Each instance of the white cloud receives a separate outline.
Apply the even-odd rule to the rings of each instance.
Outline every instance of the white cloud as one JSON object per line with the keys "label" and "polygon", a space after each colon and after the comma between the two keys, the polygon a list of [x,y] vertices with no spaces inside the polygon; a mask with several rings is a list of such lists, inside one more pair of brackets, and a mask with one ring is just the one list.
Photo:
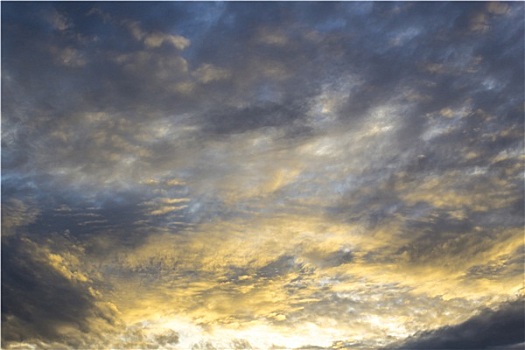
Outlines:
{"label": "white cloud", "polygon": [[72,47],[58,48],[60,47],[55,47],[51,48],[51,53],[55,56],[55,60],[58,64],[69,67],[73,67],[77,68],[85,66],[87,63],[87,59],[82,55],[80,51]]}
{"label": "white cloud", "polygon": [[210,64],[203,64],[196,70],[191,74],[201,82],[206,84],[207,83],[218,80],[223,80],[228,78],[232,75],[228,70],[222,68],[216,67]]}
{"label": "white cloud", "polygon": [[52,25],[55,29],[60,31],[64,31],[70,28],[72,25],[71,21],[66,15],[62,14],[55,10],[52,13],[49,17],[49,20]]}
{"label": "white cloud", "polygon": [[179,50],[183,50],[190,45],[190,40],[184,37],[179,35],[157,32],[146,32],[141,28],[140,23],[133,21],[124,21],[123,23],[125,24],[132,35],[137,41],[141,41],[149,48],[156,48],[160,47],[163,43],[167,43],[171,45]]}

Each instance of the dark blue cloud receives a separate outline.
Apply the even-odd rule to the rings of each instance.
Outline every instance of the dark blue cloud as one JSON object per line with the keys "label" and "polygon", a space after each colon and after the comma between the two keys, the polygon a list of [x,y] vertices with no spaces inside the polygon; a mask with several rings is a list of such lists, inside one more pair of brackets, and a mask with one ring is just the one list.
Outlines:
{"label": "dark blue cloud", "polygon": [[[117,324],[118,318],[115,314],[96,305],[97,299],[90,290],[94,285],[92,280],[78,280],[69,278],[54,266],[49,263],[49,255],[66,248],[73,255],[78,247],[69,237],[56,235],[53,239],[54,243],[51,251],[46,249],[45,239],[39,239],[33,241],[25,236],[19,236],[2,237],[2,347],[12,342],[29,342],[33,341],[58,342],[74,347],[81,347],[85,346],[78,334],[90,332],[91,326],[90,322],[97,318],[108,330]],[[65,328],[79,333],[74,337],[68,337]]]}
{"label": "dark blue cloud", "polygon": [[484,310],[481,313],[458,325],[442,327],[436,330],[423,332],[415,335],[403,343],[393,348],[388,347],[388,349],[490,349],[509,348],[507,349],[519,348],[525,341],[524,299],[519,299],[514,301],[502,304],[497,310]]}

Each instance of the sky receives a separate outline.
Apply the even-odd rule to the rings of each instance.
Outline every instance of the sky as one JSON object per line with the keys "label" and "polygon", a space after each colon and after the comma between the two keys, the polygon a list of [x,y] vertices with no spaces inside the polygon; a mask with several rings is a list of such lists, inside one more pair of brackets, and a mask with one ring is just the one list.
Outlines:
{"label": "sky", "polygon": [[524,2],[15,2],[1,1],[2,174],[1,337],[3,349],[353,349],[522,349],[525,344],[524,299],[524,51]]}

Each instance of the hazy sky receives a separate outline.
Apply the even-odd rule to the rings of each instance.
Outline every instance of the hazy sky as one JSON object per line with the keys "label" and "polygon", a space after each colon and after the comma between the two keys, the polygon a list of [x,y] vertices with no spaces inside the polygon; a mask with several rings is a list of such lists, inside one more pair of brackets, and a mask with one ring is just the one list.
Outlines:
{"label": "hazy sky", "polygon": [[524,339],[524,2],[509,3],[237,2],[2,2],[2,344],[4,349],[297,349],[523,349]]}

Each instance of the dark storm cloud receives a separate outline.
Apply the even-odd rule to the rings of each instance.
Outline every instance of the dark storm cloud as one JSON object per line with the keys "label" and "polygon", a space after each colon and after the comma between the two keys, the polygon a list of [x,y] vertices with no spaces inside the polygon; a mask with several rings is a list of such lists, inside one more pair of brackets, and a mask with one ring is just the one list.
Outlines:
{"label": "dark storm cloud", "polygon": [[504,303],[496,310],[484,310],[481,313],[458,325],[452,326],[447,326],[436,330],[423,332],[412,337],[402,344],[393,348],[398,349],[488,349],[503,347],[513,348],[525,342],[524,302],[522,298],[512,302]]}
{"label": "dark storm cloud", "polygon": [[[93,330],[91,322],[95,319],[99,319],[102,326],[109,330],[118,322],[116,316],[111,310],[95,305],[97,299],[90,290],[93,281],[78,277],[74,271],[66,271],[65,265],[55,265],[63,259],[58,255],[46,249],[43,242],[37,243],[24,236],[2,237],[2,342],[4,346],[10,342],[15,341],[23,342],[30,341],[58,342],[67,344],[71,346],[82,346],[80,334],[85,334]],[[55,249],[59,244],[65,244],[69,254],[78,254],[78,249],[67,237],[53,237]],[[69,337],[68,333],[75,336]]]}
{"label": "dark storm cloud", "polygon": [[[31,254],[20,249],[21,242],[11,243],[4,242],[2,258],[3,273],[2,278],[2,288],[4,324],[7,328],[10,322],[4,322],[15,317],[31,327],[32,336],[40,336],[57,339],[59,336],[55,329],[60,323],[77,324],[85,329],[85,318],[93,300],[88,296],[80,292],[62,276],[48,268],[43,267],[32,259]],[[3,333],[7,336],[6,340],[27,340],[23,337],[31,337],[26,333],[28,329],[21,328],[18,332],[18,339],[14,339],[14,334],[4,329]]]}

